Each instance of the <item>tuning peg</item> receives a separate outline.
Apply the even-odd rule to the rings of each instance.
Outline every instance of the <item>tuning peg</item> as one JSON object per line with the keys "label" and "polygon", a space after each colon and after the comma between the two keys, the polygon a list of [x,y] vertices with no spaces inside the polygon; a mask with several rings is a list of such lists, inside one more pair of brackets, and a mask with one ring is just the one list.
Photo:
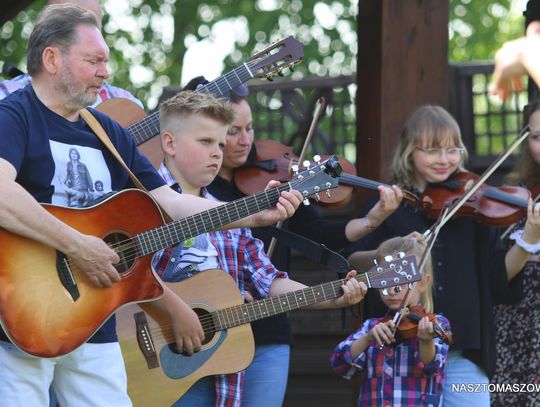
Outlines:
{"label": "tuning peg", "polygon": [[389,289],[385,288],[381,290],[381,294],[384,296],[387,296],[388,294],[388,290]]}
{"label": "tuning peg", "polygon": [[292,172],[293,170],[294,175],[298,175],[299,170],[299,166],[297,164],[293,164],[291,167]]}
{"label": "tuning peg", "polygon": [[314,161],[318,164],[321,160],[321,159],[320,155],[315,155],[313,158]]}
{"label": "tuning peg", "polygon": [[405,257],[405,253],[403,252],[398,252],[397,255],[398,259],[399,257],[400,259]]}
{"label": "tuning peg", "polygon": [[303,203],[304,205],[309,206],[310,204],[310,202],[308,198],[305,198],[303,201]]}
{"label": "tuning peg", "polygon": [[331,198],[331,193],[329,189],[328,188],[325,192],[327,197],[330,198]]}
{"label": "tuning peg", "polygon": [[291,72],[294,72],[294,69],[292,65],[289,67],[289,68]]}
{"label": "tuning peg", "polygon": [[393,260],[393,257],[390,255],[388,255],[384,257],[385,262],[389,262]]}
{"label": "tuning peg", "polygon": [[284,77],[284,75],[281,69],[277,71],[277,74],[282,77]]}
{"label": "tuning peg", "polygon": [[375,264],[376,267],[378,264],[377,259],[373,259],[373,263]]}
{"label": "tuning peg", "polygon": [[266,77],[267,80],[272,81],[274,80],[271,74],[267,74]]}
{"label": "tuning peg", "polygon": [[311,164],[309,160],[305,160],[304,162],[303,160],[303,167],[309,170]]}
{"label": "tuning peg", "polygon": [[400,293],[402,290],[403,289],[399,286],[395,286],[394,288],[394,292],[396,293]]}

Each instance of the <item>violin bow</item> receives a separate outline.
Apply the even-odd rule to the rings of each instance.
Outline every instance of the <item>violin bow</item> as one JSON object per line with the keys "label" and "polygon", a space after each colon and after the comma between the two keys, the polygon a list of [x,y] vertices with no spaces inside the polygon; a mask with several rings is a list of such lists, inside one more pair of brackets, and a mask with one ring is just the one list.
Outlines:
{"label": "violin bow", "polygon": [[[325,106],[325,101],[324,97],[320,97],[316,102],[313,114],[313,118],[305,140],[303,146],[301,153],[298,159],[298,163],[303,163],[306,154],[307,148],[311,141],[313,135],[317,127],[320,118],[324,110]],[[272,238],[267,251],[267,256],[271,259],[276,243],[276,238],[272,236]],[[280,228],[282,227],[283,221],[279,221],[275,227]]]}
{"label": "violin bow", "polygon": [[[492,174],[513,151],[528,137],[530,130],[528,125],[521,130],[519,137],[514,140],[505,152],[500,155],[486,170],[478,179],[473,182],[465,194],[452,205],[449,208],[438,227],[440,228],[449,221],[452,217],[486,181]],[[433,231],[433,226],[423,233],[425,237],[429,236]]]}
{"label": "violin bow", "polygon": [[[447,212],[449,208],[445,208],[442,216],[436,221],[434,225],[438,225],[434,229],[433,233],[425,237],[426,241],[426,246],[422,254],[418,267],[420,274],[427,263],[428,255],[431,251],[442,226],[440,224],[444,216]],[[408,308],[406,305],[408,299],[415,287],[414,283],[412,283],[407,285],[406,292],[401,302],[398,310],[394,316],[393,320],[394,326],[392,333],[394,335],[399,324],[403,318],[409,312],[404,312]]]}

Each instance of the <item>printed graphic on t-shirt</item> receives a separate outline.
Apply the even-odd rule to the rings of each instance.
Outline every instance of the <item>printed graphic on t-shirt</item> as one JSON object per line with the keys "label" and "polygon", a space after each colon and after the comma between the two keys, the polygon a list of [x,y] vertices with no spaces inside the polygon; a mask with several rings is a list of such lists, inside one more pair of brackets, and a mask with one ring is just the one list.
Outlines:
{"label": "printed graphic on t-shirt", "polygon": [[[210,269],[214,269],[218,268],[217,251],[210,241],[208,234],[201,234],[194,238],[189,239],[172,249],[167,249],[172,251],[169,261],[161,276],[164,281],[175,282],[181,281],[192,276],[198,272]],[[154,258],[154,268],[157,268],[157,263],[163,252],[157,252]]]}
{"label": "printed graphic on t-shirt", "polygon": [[86,207],[92,205],[101,197],[105,194],[111,192],[111,177],[103,155],[101,150],[89,147],[61,143],[51,140],[50,142],[53,159],[55,163],[55,173],[52,182],[54,189],[54,193],[52,197],[52,203],[59,206],[76,207]]}

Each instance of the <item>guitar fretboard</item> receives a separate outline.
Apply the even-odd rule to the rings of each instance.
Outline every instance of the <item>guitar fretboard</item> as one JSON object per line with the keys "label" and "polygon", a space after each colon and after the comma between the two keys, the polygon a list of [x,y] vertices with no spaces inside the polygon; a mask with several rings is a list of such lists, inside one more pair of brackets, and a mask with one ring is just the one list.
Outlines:
{"label": "guitar fretboard", "polygon": [[292,184],[288,183],[277,188],[266,190],[251,196],[236,200],[209,210],[189,216],[178,221],[172,222],[165,225],[139,234],[134,238],[137,244],[139,256],[144,256],[156,252],[161,249],[173,246],[194,236],[214,230],[218,230],[229,224],[245,217],[269,208],[274,206],[277,202],[281,192],[292,188]]}
{"label": "guitar fretboard", "polygon": [[[254,76],[249,69],[250,61],[249,61],[240,66],[201,87],[195,90],[198,92],[204,92],[212,94],[218,97],[223,97],[232,89],[246,82]],[[160,133],[159,111],[156,111],[127,128],[131,132],[137,146],[152,138]]]}
{"label": "guitar fretboard", "polygon": [[[341,296],[343,292],[341,286],[346,282],[345,278],[311,287],[257,301],[250,303],[238,305],[215,311],[211,313],[214,323],[215,331],[226,329],[278,314],[301,308]],[[354,277],[359,281],[364,282],[369,288],[369,279],[367,273],[363,273]]]}

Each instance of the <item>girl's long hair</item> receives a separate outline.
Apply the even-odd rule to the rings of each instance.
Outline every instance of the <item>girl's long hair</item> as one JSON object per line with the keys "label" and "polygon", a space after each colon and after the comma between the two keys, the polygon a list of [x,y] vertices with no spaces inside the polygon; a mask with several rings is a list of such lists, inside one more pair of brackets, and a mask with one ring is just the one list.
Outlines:
{"label": "girl's long hair", "polygon": [[409,187],[417,185],[418,181],[417,176],[412,159],[412,154],[417,147],[438,147],[449,139],[453,141],[454,145],[464,149],[464,153],[459,166],[459,170],[464,170],[463,164],[467,159],[468,156],[467,151],[462,141],[460,130],[458,125],[454,118],[442,107],[435,105],[425,105],[420,107],[407,119],[401,133],[391,164],[391,177],[390,182],[401,187]]}
{"label": "girl's long hair", "polygon": [[[522,143],[521,152],[517,158],[516,163],[511,171],[505,178],[505,182],[512,184],[520,184],[525,186],[530,189],[540,183],[540,165],[534,161],[531,155],[528,140]],[[528,124],[530,118],[533,113],[540,110],[540,99],[538,99],[524,108],[524,114],[523,121],[524,125]]]}

